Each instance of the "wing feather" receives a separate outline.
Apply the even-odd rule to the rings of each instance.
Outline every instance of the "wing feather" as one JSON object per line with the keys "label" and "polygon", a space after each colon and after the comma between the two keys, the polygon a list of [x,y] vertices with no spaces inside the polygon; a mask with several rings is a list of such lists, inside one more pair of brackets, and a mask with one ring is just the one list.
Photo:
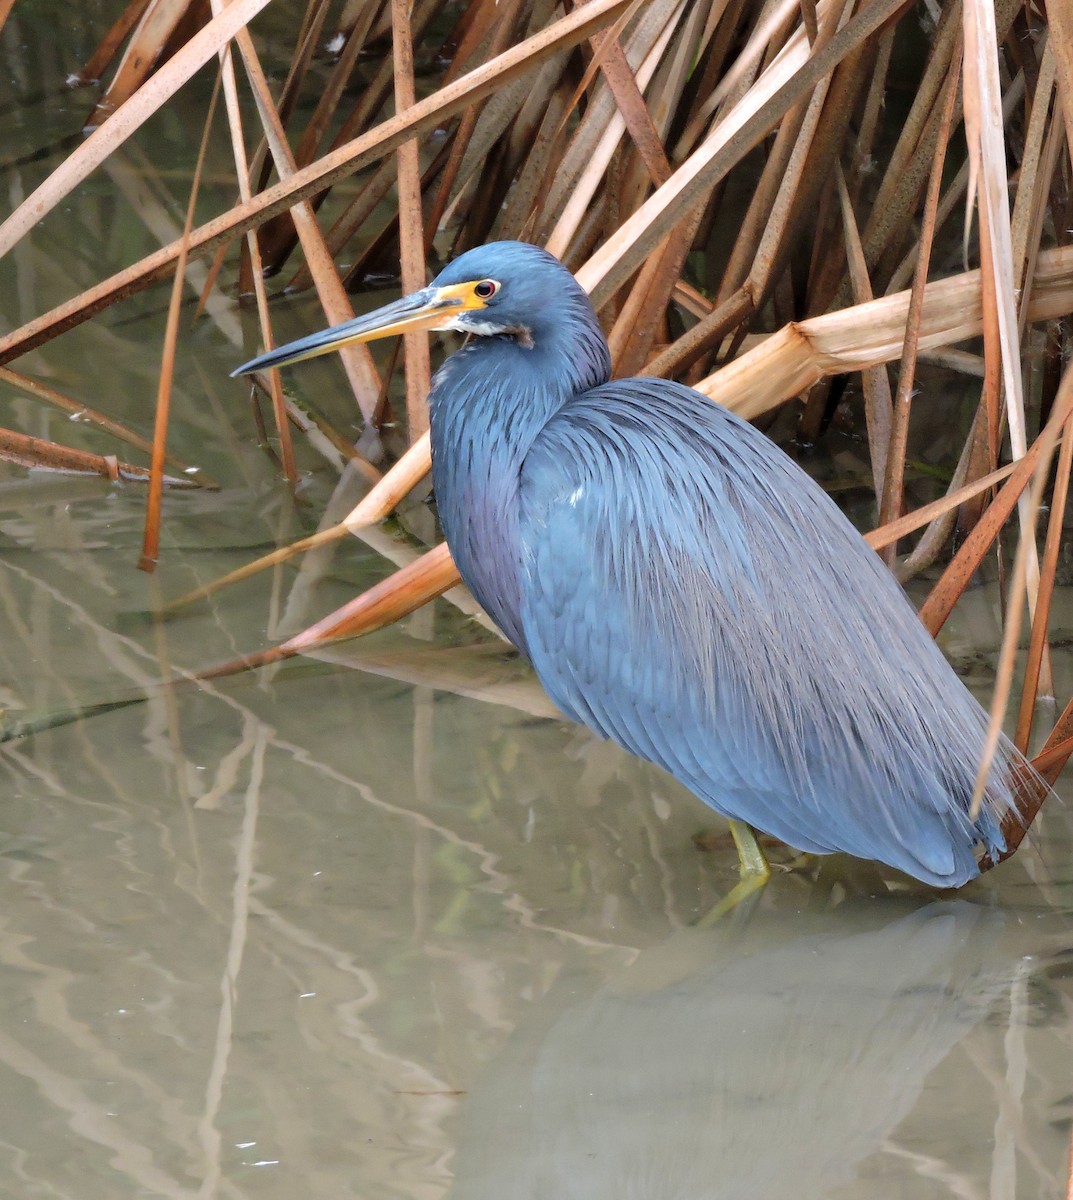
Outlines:
{"label": "wing feather", "polygon": [[818,486],[746,423],[681,385],[635,379],[608,383],[573,400],[544,427],[525,459],[521,477],[522,623],[534,665],[551,696],[569,715],[669,771],[714,808],[808,851],[843,851],[888,862],[938,884],[962,882],[976,873],[973,847],[980,840],[999,846],[998,822],[1010,801],[1008,744],[993,774],[987,808],[975,827],[966,814],[986,718],[942,657],[891,576]]}

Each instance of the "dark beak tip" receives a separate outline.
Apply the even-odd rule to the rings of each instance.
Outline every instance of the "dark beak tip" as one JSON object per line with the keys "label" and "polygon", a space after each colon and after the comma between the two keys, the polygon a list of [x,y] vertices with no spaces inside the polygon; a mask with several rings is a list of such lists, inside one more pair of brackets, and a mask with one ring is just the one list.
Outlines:
{"label": "dark beak tip", "polygon": [[[386,335],[378,332],[377,322],[392,324],[426,311],[451,310],[462,306],[462,301],[454,297],[437,300],[436,290],[430,286],[372,312],[269,351],[248,361],[230,372],[230,377],[235,378],[277,366],[285,366],[291,363],[320,355],[337,348],[340,341],[358,340],[358,334],[371,333],[373,337]],[[366,336],[359,340],[372,340]]]}
{"label": "dark beak tip", "polygon": [[270,356],[266,354],[250,360],[232,370],[229,374],[229,378],[238,378],[244,376],[251,375],[265,368],[266,364],[264,360]]}

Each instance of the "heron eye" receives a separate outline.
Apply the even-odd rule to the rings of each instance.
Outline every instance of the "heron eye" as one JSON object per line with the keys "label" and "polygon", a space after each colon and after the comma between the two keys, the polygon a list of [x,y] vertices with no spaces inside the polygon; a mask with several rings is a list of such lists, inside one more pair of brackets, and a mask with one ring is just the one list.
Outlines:
{"label": "heron eye", "polygon": [[498,292],[500,285],[497,281],[488,279],[481,281],[474,285],[474,295],[478,298],[484,300],[489,299]]}

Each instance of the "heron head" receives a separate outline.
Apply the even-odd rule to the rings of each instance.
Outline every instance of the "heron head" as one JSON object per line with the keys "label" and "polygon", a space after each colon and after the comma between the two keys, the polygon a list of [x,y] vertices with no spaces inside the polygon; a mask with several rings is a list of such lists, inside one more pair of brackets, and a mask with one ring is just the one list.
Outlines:
{"label": "heron head", "polygon": [[577,325],[599,332],[599,326],[588,297],[569,272],[554,256],[536,246],[519,242],[498,242],[471,249],[449,264],[428,287],[367,314],[296,341],[251,360],[231,373],[237,375],[312,358],[347,345],[417,330],[453,330],[481,337],[506,336],[529,348]]}
{"label": "heron head", "polygon": [[518,242],[498,242],[472,249],[451,262],[430,285],[445,295],[458,296],[462,306],[442,326],[478,336],[512,336],[526,348],[535,345],[579,314],[595,323],[595,315],[587,296],[568,271],[553,255],[534,245]]}

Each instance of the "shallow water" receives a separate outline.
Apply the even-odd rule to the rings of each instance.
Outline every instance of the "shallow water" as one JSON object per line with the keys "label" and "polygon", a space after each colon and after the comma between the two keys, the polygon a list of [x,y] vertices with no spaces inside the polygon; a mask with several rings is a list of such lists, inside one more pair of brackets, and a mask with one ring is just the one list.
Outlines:
{"label": "shallow water", "polygon": [[[906,884],[885,896],[861,863],[778,873],[752,913],[705,929],[699,924],[737,877],[729,841],[700,851],[692,836],[719,823],[669,778],[552,716],[531,677],[445,602],[394,631],[310,661],[68,721],[80,706],[142,696],[162,676],[222,660],[307,624],[389,569],[378,552],[358,543],[239,587],[167,624],[151,618],[160,602],[314,526],[331,495],[344,511],[355,491],[315,449],[302,443],[303,499],[296,508],[254,436],[243,387],[225,374],[255,348],[251,321],[226,299],[183,342],[172,449],[223,483],[221,491],[168,494],[161,568],[153,578],[136,571],[145,497],[137,487],[41,476],[0,465],[0,708],[41,730],[0,750],[0,1196],[82,1200],[178,1197],[737,1200],[741,1198],[1035,1198],[1063,1194],[1073,1113],[1073,831],[1067,809],[1051,806],[1029,850],[950,900]],[[44,310],[155,245],[150,213],[175,220],[186,184],[151,168],[183,161],[185,143],[154,157],[159,128],[110,177],[102,173],[1,266],[0,306],[6,326]],[[126,302],[15,365],[148,431],[166,299],[158,290]],[[90,99],[60,86],[93,37],[70,53],[42,49],[45,14],[15,8],[2,49],[38,48],[33,81],[49,123],[31,121],[19,76],[5,80],[28,150],[65,130]],[[983,695],[989,686],[997,625],[994,595],[980,589],[960,609],[943,642]],[[111,440],[4,389],[0,423],[110,453]],[[346,424],[335,366],[319,363],[295,383]],[[9,194],[28,192],[48,169],[47,157],[8,170]],[[312,301],[280,311],[283,335],[320,324]],[[128,209],[111,198],[119,180],[144,202]],[[1072,682],[1068,654],[1056,661],[1063,696]],[[175,200],[155,210],[146,198],[171,189]],[[230,202],[224,173],[211,201]]]}

